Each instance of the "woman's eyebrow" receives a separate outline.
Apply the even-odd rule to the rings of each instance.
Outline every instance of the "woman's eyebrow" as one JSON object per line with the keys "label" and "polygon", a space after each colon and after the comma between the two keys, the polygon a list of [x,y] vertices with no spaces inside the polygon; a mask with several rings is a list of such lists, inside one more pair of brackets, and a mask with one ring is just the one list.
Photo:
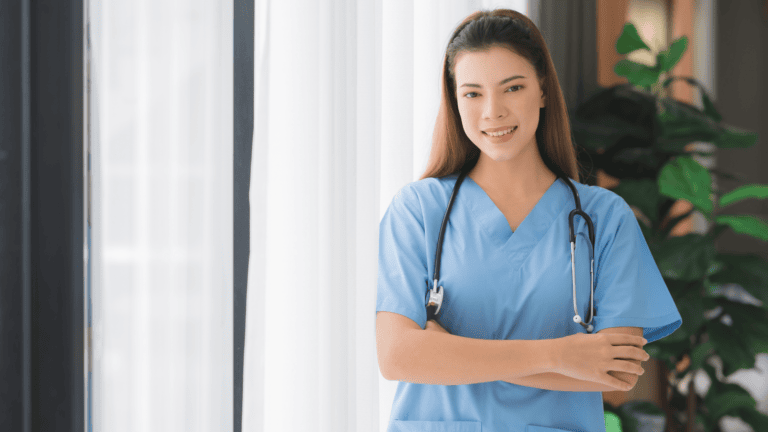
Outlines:
{"label": "woman's eyebrow", "polygon": [[[497,84],[500,86],[512,80],[519,78],[525,78],[524,76],[516,75],[517,76],[510,77],[503,80]],[[461,87],[474,87],[481,88],[481,86],[477,84],[471,83],[465,83],[460,86]]]}

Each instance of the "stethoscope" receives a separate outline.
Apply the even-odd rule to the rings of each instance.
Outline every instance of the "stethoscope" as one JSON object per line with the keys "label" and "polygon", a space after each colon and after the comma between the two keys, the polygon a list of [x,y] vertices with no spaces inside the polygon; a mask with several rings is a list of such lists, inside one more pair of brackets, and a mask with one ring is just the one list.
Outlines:
{"label": "stethoscope", "polygon": [[[569,213],[569,220],[570,242],[573,287],[574,321],[586,328],[587,333],[592,333],[594,327],[591,323],[594,316],[593,296],[594,292],[594,246],[595,240],[593,223],[590,217],[582,211],[578,193],[570,178],[559,173],[558,177],[567,183],[571,190],[574,197],[576,208]],[[573,219],[575,215],[580,215],[585,221],[588,227],[591,246],[590,253],[590,275],[591,279],[590,288],[590,311],[589,320],[585,323],[578,313],[576,299],[575,256],[575,237]],[[436,251],[433,281],[433,288],[430,289],[427,281],[428,292],[426,298],[427,320],[434,319],[440,311],[444,294],[443,286],[438,286],[441,252],[445,230],[451,209],[460,186],[464,179],[471,169],[473,165],[465,165],[454,186],[441,226]]]}

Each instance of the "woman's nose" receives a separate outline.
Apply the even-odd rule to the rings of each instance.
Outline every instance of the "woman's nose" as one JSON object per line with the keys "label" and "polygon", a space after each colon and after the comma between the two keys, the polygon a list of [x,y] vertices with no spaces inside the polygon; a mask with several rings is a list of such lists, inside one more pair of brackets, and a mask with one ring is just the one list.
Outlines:
{"label": "woman's nose", "polygon": [[507,110],[502,98],[499,97],[489,96],[486,102],[485,111],[486,117],[494,119],[499,117],[503,117]]}

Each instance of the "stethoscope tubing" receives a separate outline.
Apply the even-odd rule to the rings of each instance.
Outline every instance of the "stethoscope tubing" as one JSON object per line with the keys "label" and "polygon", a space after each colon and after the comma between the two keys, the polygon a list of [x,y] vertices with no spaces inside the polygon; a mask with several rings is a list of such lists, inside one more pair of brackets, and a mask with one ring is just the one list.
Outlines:
{"label": "stethoscope tubing", "polygon": [[[574,315],[573,320],[584,327],[588,333],[592,333],[594,327],[591,323],[594,317],[594,259],[595,237],[594,225],[591,219],[581,208],[579,195],[577,190],[569,178],[563,175],[558,175],[570,188],[573,194],[576,208],[569,213],[569,235],[571,256]],[[585,323],[578,313],[576,298],[575,257],[575,234],[573,220],[577,215],[582,217],[586,223],[588,228],[590,244],[590,303],[589,320]],[[445,213],[442,222],[438,237],[438,241],[435,254],[435,262],[433,278],[433,285],[431,289],[427,281],[427,294],[426,298],[427,320],[432,319],[438,315],[442,305],[444,294],[444,287],[438,285],[442,246],[449,215],[461,184],[471,169],[471,165],[466,165],[462,170],[455,184]]]}

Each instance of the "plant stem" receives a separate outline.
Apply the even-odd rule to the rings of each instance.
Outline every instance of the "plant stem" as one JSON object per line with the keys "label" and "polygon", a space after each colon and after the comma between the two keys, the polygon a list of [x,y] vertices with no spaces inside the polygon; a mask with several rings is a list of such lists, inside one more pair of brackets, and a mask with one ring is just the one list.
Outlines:
{"label": "plant stem", "polygon": [[686,432],[694,432],[695,430],[696,397],[694,382],[695,374],[693,374],[689,382],[688,389],[687,401],[686,406]]}

